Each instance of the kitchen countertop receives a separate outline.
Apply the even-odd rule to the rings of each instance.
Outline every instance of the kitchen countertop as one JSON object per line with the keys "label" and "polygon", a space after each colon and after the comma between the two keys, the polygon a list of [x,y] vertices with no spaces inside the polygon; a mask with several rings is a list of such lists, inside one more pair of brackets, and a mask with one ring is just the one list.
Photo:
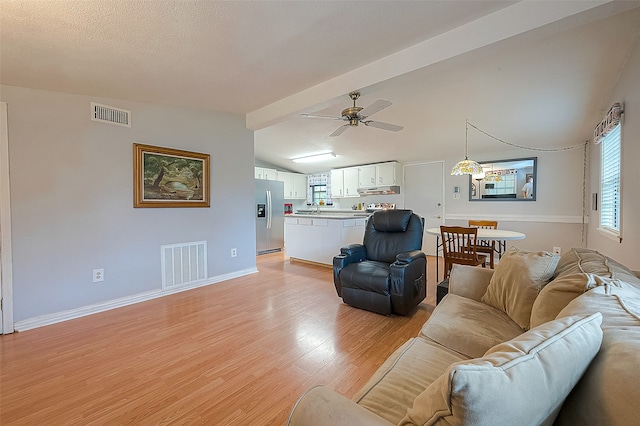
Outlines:
{"label": "kitchen countertop", "polygon": [[[364,210],[342,209],[322,207],[320,209],[321,214],[323,213],[327,213],[331,214],[336,213],[368,213]],[[307,213],[313,212],[313,213],[317,212],[315,208],[308,208],[306,209],[296,209],[296,213],[304,212]]]}
{"label": "kitchen countertop", "polygon": [[285,215],[285,218],[303,218],[326,219],[338,220],[357,219],[364,219],[368,218],[369,214],[365,212],[361,211],[356,211],[350,214],[346,213],[336,212],[332,213],[322,212],[320,214],[314,213],[301,213],[289,214]]}

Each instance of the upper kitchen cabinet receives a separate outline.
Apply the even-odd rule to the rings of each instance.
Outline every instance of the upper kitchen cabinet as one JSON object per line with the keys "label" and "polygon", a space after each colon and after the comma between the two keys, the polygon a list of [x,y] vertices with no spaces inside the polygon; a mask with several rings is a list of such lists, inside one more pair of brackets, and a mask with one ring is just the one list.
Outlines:
{"label": "upper kitchen cabinet", "polygon": [[258,167],[255,167],[255,178],[257,179],[272,180],[277,180],[278,172],[274,169]]}
{"label": "upper kitchen cabinet", "polygon": [[399,185],[402,183],[401,170],[400,166],[398,162],[387,162],[385,163],[373,164],[359,167],[359,175],[358,186],[361,188],[374,187],[384,185]]}
{"label": "upper kitchen cabinet", "polygon": [[359,175],[357,166],[352,168],[338,169],[331,170],[331,198],[337,198],[358,197],[359,195],[357,190],[359,182]]}
{"label": "upper kitchen cabinet", "polygon": [[307,176],[303,174],[286,172],[278,172],[278,180],[284,182],[284,199],[307,199]]}

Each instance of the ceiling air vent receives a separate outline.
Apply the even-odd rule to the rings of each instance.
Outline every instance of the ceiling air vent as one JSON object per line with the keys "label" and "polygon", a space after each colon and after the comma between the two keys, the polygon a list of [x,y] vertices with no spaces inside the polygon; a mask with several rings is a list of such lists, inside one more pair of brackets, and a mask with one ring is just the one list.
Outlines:
{"label": "ceiling air vent", "polygon": [[91,102],[91,120],[111,124],[127,127],[131,127],[131,112],[126,110]]}

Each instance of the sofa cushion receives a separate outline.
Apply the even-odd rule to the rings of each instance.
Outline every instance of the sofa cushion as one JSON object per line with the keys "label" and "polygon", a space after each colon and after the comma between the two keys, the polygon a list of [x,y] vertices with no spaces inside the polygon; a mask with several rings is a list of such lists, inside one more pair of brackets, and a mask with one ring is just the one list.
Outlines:
{"label": "sofa cushion", "polygon": [[624,425],[637,424],[640,417],[640,408],[638,404],[640,400],[640,368],[640,296],[637,291],[629,286],[604,285],[591,290],[575,299],[560,312],[559,317],[594,312],[601,312],[603,316],[603,340],[601,349],[579,382],[566,400],[557,420],[557,425],[595,424],[600,425]]}
{"label": "sofa cushion", "polygon": [[481,357],[491,347],[520,335],[524,331],[507,314],[486,304],[454,294],[448,294],[436,307],[432,314],[421,330],[421,336],[428,338],[446,347],[471,358]]}
{"label": "sofa cushion", "polygon": [[605,285],[621,285],[620,281],[588,273],[564,273],[550,282],[541,290],[532,307],[530,326],[535,327],[556,318],[562,309],[566,307],[572,300],[589,290],[598,286]]}
{"label": "sofa cushion", "polygon": [[621,280],[637,287],[640,287],[640,278],[633,273],[630,269],[612,259],[605,256],[594,250],[581,248],[573,248],[563,254],[560,259],[554,275],[556,278],[565,274],[584,273],[589,273],[604,277]]}
{"label": "sofa cushion", "polygon": [[552,424],[564,400],[598,351],[602,340],[601,315],[597,313],[589,316],[572,316],[548,322],[489,350],[482,358],[459,362],[450,366],[445,373],[422,392],[399,424],[404,425],[425,425],[429,424],[464,425],[546,425]]}
{"label": "sofa cushion", "polygon": [[558,314],[558,318],[576,315],[582,315],[597,312],[601,312],[603,316],[602,327],[604,330],[634,327],[640,328],[640,293],[634,288],[620,281],[613,281],[592,289],[572,301]]}
{"label": "sofa cushion", "polygon": [[482,298],[482,302],[501,310],[507,314],[524,330],[529,329],[532,307],[534,302],[540,291],[552,277],[558,263],[559,256],[548,252],[529,252],[512,247],[501,259],[496,268],[486,292]]}
{"label": "sofa cushion", "polygon": [[353,398],[355,402],[394,424],[404,417],[408,408],[412,405],[414,400],[422,391],[442,374],[450,364],[466,359],[466,358],[435,343],[421,338],[412,338],[393,353],[374,374],[367,383]]}

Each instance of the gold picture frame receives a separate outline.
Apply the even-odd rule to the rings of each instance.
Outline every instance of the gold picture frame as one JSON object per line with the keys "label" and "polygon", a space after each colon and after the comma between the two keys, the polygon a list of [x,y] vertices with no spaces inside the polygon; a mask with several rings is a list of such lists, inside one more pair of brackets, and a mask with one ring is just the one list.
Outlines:
{"label": "gold picture frame", "polygon": [[134,193],[134,208],[140,208],[210,207],[210,155],[201,153],[134,143],[133,147]]}

